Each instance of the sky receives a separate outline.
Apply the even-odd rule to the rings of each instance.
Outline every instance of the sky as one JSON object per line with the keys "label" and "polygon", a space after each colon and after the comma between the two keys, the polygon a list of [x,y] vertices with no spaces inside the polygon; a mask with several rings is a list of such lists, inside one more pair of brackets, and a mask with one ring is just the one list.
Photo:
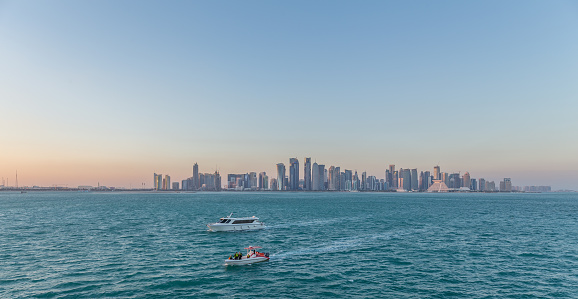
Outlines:
{"label": "sky", "polygon": [[444,172],[469,172],[472,177],[498,181],[510,176],[513,185],[550,185],[555,189],[578,189],[578,1],[104,1],[0,1],[0,175],[13,186],[17,170],[19,186],[57,186],[100,185],[123,187],[152,187],[153,173],[169,174],[174,182],[191,176],[193,163],[197,162],[201,172],[240,173],[265,171],[274,178],[276,164],[297,156],[303,169],[304,156],[322,164],[355,170],[383,178],[387,165],[431,171],[438,163]]}

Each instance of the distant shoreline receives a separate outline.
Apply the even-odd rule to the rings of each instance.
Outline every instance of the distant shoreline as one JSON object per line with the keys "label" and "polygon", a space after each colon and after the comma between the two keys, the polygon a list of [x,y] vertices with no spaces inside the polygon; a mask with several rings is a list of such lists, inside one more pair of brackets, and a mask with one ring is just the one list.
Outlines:
{"label": "distant shoreline", "polygon": [[507,193],[527,193],[531,194],[542,193],[554,193],[577,192],[574,190],[560,190],[548,192],[526,191],[513,191],[509,192],[491,191],[474,191],[452,190],[445,192],[431,192],[423,191],[397,192],[396,190],[376,191],[332,191],[328,190],[324,191],[307,191],[303,190],[287,191],[259,190],[247,190],[243,191],[239,190],[205,190],[195,191],[173,190],[136,189],[89,189],[67,188],[62,187],[50,188],[4,188],[0,189],[0,192],[18,192],[22,193],[35,192],[76,192],[99,193],[123,192],[158,194],[170,194],[185,193],[190,194],[202,192],[213,193],[230,192],[235,193],[258,192],[281,193],[401,193],[399,194],[408,193],[498,193],[502,194]]}

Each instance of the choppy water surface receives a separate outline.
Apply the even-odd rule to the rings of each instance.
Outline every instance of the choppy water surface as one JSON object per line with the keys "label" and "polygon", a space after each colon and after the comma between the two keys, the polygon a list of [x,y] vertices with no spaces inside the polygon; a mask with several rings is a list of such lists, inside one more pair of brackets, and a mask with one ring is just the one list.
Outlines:
{"label": "choppy water surface", "polygon": [[[267,193],[130,194],[126,193],[31,193],[0,193],[0,296],[9,298],[28,297],[60,298],[65,297],[270,297],[456,297],[479,298],[504,297],[576,297],[578,293],[578,194],[495,194]],[[233,233],[210,233],[205,225],[231,213],[241,216],[259,216],[269,227],[262,231]],[[224,258],[248,245],[259,245],[272,254],[269,262],[240,267],[223,266]]]}

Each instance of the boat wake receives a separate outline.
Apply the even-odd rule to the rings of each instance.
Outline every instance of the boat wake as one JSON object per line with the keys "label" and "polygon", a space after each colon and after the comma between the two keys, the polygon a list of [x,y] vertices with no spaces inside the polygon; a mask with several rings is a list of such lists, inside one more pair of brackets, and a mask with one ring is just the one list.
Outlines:
{"label": "boat wake", "polygon": [[344,221],[347,221],[358,220],[357,218],[347,217],[342,217],[344,218],[323,219],[294,222],[277,224],[275,225],[267,226],[266,229],[275,229],[284,228],[297,227],[320,226],[324,226],[329,224],[338,223],[344,223]]}
{"label": "boat wake", "polygon": [[313,255],[318,255],[335,252],[350,251],[354,248],[360,249],[365,249],[376,245],[383,241],[397,238],[414,233],[424,229],[416,229],[412,230],[387,232],[374,234],[370,234],[352,237],[342,238],[330,243],[321,244],[318,246],[292,251],[282,252],[276,254],[272,254],[270,258],[271,261],[280,260],[294,256]]}

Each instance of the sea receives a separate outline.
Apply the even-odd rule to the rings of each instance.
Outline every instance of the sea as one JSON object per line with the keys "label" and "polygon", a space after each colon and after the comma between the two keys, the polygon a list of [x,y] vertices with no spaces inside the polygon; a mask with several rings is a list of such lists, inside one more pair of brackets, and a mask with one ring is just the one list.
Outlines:
{"label": "sea", "polygon": [[[47,192],[0,192],[0,298],[199,298],[221,297],[232,298],[572,298],[578,298],[578,193],[405,193],[227,192],[213,193]],[[257,216],[267,225],[265,230],[242,232],[209,232],[206,225],[232,213],[236,216]],[[271,261],[245,266],[224,266],[224,259],[248,246],[262,246],[261,252],[269,252]]]}

